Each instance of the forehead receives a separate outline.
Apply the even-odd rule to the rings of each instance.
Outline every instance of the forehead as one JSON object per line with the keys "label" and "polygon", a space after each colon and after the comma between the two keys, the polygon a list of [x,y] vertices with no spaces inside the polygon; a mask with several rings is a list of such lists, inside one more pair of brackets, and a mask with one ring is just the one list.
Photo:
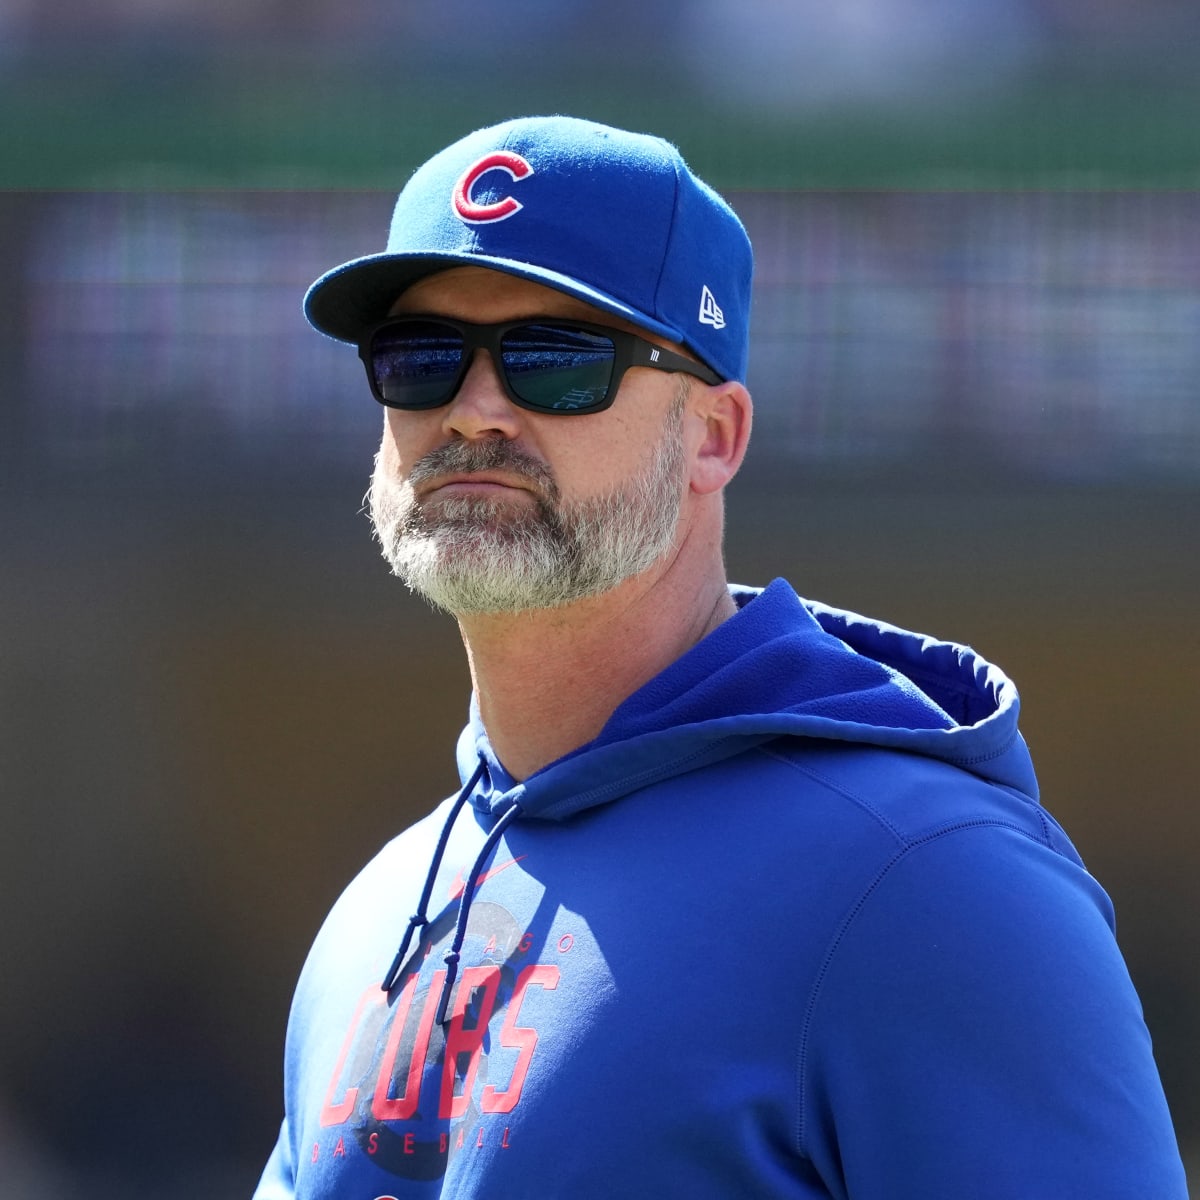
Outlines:
{"label": "forehead", "polygon": [[418,313],[439,315],[483,323],[537,316],[553,316],[607,325],[646,336],[637,326],[572,296],[536,282],[486,268],[467,266],[451,268],[423,278],[411,285],[396,299],[390,310],[391,315]]}

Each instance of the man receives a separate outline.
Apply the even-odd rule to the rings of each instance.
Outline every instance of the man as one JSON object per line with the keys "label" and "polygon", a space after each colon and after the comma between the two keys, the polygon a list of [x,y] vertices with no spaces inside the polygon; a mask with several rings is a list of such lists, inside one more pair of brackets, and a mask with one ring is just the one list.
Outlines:
{"label": "man", "polygon": [[370,499],[377,535],[397,576],[459,621],[474,684],[470,720],[457,746],[462,791],[386,847],[334,905],[300,978],[287,1034],[285,1122],[257,1198],[542,1197],[1137,1198],[1183,1198],[1183,1172],[1139,1005],[1113,937],[1111,905],[1038,799],[1010,681],[972,652],[801,600],[781,579],[761,591],[726,584],[722,554],[723,490],[742,462],[752,421],[746,374],[752,251],[738,218],[661,140],[561,117],[518,120],[469,135],[417,170],[397,201],[387,251],[334,269],[311,288],[305,310],[317,329],[359,346],[374,396],[388,408]]}

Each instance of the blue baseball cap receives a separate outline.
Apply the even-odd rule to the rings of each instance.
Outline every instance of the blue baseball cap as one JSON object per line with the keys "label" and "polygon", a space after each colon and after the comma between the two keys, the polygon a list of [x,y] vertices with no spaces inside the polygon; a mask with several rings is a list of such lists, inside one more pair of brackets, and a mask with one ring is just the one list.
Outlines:
{"label": "blue baseball cap", "polygon": [[472,133],[434,156],[414,173],[396,201],[386,251],[349,261],[320,276],[305,295],[304,312],[316,330],[353,344],[370,324],[384,317],[400,292],[422,277],[455,266],[476,265],[539,282],[580,299],[687,348],[724,379],[745,380],[753,258],[748,235],[732,208],[690,170],[677,149],[665,140],[570,117],[554,116],[516,119]]}

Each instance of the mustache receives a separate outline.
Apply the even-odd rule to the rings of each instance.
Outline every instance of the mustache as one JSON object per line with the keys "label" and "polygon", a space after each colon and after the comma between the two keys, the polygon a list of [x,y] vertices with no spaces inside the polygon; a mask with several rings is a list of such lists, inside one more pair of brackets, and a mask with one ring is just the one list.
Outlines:
{"label": "mustache", "polygon": [[543,462],[521,451],[501,437],[484,441],[472,442],[462,441],[449,443],[426,454],[415,463],[409,473],[408,484],[418,487],[448,474],[466,474],[489,471],[504,471],[520,476],[529,483],[541,498],[555,500],[558,496],[558,488],[552,472]]}

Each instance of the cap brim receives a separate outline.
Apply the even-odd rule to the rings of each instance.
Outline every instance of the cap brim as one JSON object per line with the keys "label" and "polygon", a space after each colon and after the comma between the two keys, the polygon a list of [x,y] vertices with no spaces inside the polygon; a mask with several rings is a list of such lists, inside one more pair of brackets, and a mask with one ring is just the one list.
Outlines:
{"label": "cap brim", "polygon": [[457,266],[478,266],[541,283],[627,320],[644,329],[677,343],[682,340],[681,332],[607,294],[560,273],[525,262],[476,254],[395,254],[386,252],[349,261],[319,277],[308,290],[304,302],[304,314],[315,329],[340,341],[357,344],[364,330],[385,317],[400,293],[425,276]]}

